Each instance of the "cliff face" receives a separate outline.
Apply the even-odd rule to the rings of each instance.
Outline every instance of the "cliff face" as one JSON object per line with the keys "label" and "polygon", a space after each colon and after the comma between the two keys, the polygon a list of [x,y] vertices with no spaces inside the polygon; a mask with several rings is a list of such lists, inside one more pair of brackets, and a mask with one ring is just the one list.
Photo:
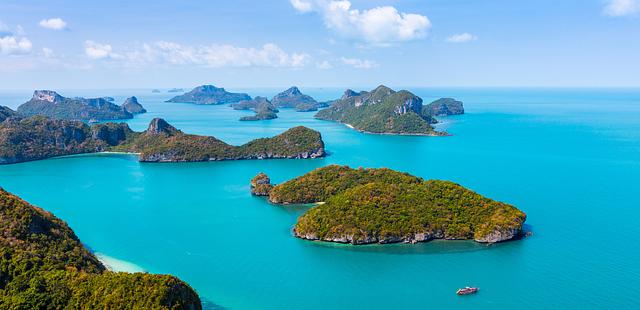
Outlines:
{"label": "cliff face", "polygon": [[82,98],[68,98],[61,96],[54,91],[44,90],[38,90],[34,92],[32,99],[18,107],[17,112],[25,117],[38,115],[58,119],[87,121],[92,120],[129,119],[134,116],[122,107],[115,104],[102,98],[94,98],[90,99]]}
{"label": "cliff face", "polygon": [[234,93],[228,92],[223,88],[219,88],[212,85],[203,85],[195,88],[189,92],[175,97],[167,101],[168,102],[195,103],[194,104],[212,105],[230,103],[239,102],[245,100],[251,100],[251,97],[245,93]]}
{"label": "cliff face", "polygon": [[107,271],[97,258],[85,248],[75,234],[65,223],[48,212],[34,206],[0,188],[0,306],[9,309],[111,309],[133,308],[138,309],[202,309],[199,297],[190,286],[173,276],[165,275],[115,273]]}
{"label": "cliff face", "polygon": [[274,203],[303,204],[325,202],[308,210],[298,221],[294,228],[295,236],[305,239],[355,244],[404,242],[411,243],[440,239],[454,240],[469,239],[484,243],[500,242],[515,238],[521,234],[526,215],[515,207],[489,199],[452,182],[435,180],[426,181],[413,176],[388,169],[354,169],[344,166],[327,166],[269,189],[269,200]]}

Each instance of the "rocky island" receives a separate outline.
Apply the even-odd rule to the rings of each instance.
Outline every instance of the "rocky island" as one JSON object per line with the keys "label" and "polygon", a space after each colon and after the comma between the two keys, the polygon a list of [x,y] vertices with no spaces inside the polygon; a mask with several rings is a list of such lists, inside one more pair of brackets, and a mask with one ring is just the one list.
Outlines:
{"label": "rocky island", "polygon": [[146,109],[140,104],[135,96],[126,99],[122,106],[126,111],[132,114],[138,114],[147,113]]}
{"label": "rocky island", "polygon": [[273,119],[277,118],[278,109],[266,98],[258,96],[253,99],[249,100],[244,100],[237,103],[230,105],[236,110],[252,110],[257,113],[253,116],[246,116],[239,119],[242,121],[252,121]]}
{"label": "rocky island", "polygon": [[296,111],[301,112],[317,111],[318,108],[323,106],[310,96],[301,93],[297,87],[294,86],[274,96],[271,101],[276,107],[287,108],[294,108]]}
{"label": "rocky island", "polygon": [[444,116],[457,115],[464,114],[464,110],[463,103],[452,98],[441,98],[434,101],[429,104],[423,106],[423,115],[438,116]]}
{"label": "rocky island", "polygon": [[[483,243],[494,243],[517,238],[522,233],[522,226],[526,219],[525,213],[510,205],[492,200],[452,182],[436,180],[425,180],[408,174],[386,169],[353,169],[346,166],[331,165],[311,172],[266,190],[270,201],[276,204],[317,204],[299,218],[294,228],[294,235],[304,239],[356,244],[407,242],[411,243],[428,241],[434,239],[459,240],[471,239]],[[267,176],[258,176],[255,180],[264,180]]]}
{"label": "rocky island", "polygon": [[[445,133],[435,131],[432,124],[438,123],[431,112],[448,111],[441,107],[446,104],[442,102],[435,102],[425,106],[421,98],[406,90],[396,91],[382,85],[369,92],[365,91],[357,92],[350,90],[346,90],[343,96],[334,102],[329,108],[320,111],[314,116],[319,119],[337,121],[345,124],[359,131],[373,133],[419,135],[445,135]],[[452,110],[455,110],[452,103]]]}
{"label": "rocky island", "polygon": [[186,134],[159,118],[152,120],[147,130],[142,132],[134,132],[124,123],[108,123],[88,125],[84,122],[53,119],[40,116],[26,118],[12,117],[0,123],[0,164],[9,164],[67,155],[112,151],[138,153],[140,162],[178,162],[249,159],[295,158],[313,158],[325,156],[324,143],[319,132],[302,126],[292,128],[275,137],[257,139],[240,146],[234,146],[212,137]]}
{"label": "rocky island", "polygon": [[172,98],[165,102],[169,102],[190,103],[204,105],[213,105],[238,102],[244,100],[251,100],[251,97],[245,93],[234,93],[228,92],[223,88],[219,88],[212,85],[203,85],[195,88],[189,92]]}
{"label": "rocky island", "polygon": [[[48,90],[35,90],[31,99],[18,107],[16,112],[23,116],[30,116],[39,115],[57,119],[90,121],[91,120],[105,120],[128,119],[133,118],[133,114],[127,110],[124,106],[119,106],[104,98],[69,98],[61,96],[57,92]],[[141,111],[146,111],[140,105]]]}
{"label": "rocky island", "polygon": [[85,247],[67,224],[50,213],[31,205],[18,197],[0,188],[0,226],[2,230],[0,237],[0,308],[9,309],[202,309],[201,301],[195,291],[187,284],[174,276],[137,273],[111,272]]}

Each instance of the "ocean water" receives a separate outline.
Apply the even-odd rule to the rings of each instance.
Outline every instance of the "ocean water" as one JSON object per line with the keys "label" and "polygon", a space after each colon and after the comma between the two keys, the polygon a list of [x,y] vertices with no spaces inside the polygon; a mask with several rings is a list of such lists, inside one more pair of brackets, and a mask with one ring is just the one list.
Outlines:
{"label": "ocean water", "polygon": [[[259,137],[272,136],[298,124],[321,131],[330,155],[324,159],[235,161],[203,163],[141,164],[132,155],[96,155],[71,157],[0,166],[0,186],[64,219],[89,248],[103,256],[116,268],[175,274],[193,286],[209,308],[236,309],[497,309],[509,308],[554,309],[628,309],[640,307],[640,160],[640,89],[431,89],[410,89],[427,100],[449,95],[465,102],[466,115],[442,118],[441,128],[454,135],[447,137],[422,137],[361,134],[340,124],[313,119],[313,113],[300,113],[283,109],[276,120],[243,123],[236,120],[249,112],[235,111],[226,106],[201,106],[164,102],[171,94],[151,94],[150,90],[61,91],[66,96],[114,96],[119,103],[134,94],[150,112],[127,122],[136,130],[144,130],[152,117],[162,117],[185,132],[212,135],[237,145]],[[452,180],[489,197],[515,205],[528,214],[527,227],[534,235],[525,239],[488,246],[466,241],[437,241],[415,245],[353,246],[311,242],[292,238],[291,227],[306,208],[275,206],[250,195],[248,182],[257,172],[264,171],[277,183],[333,163],[367,167],[387,167],[427,178]],[[0,92],[0,104],[14,107],[30,98],[30,91]],[[321,100],[340,96],[340,89],[302,89]],[[455,289],[468,285],[481,287],[475,296],[456,297]],[[248,89],[251,95],[274,95],[276,89]]]}

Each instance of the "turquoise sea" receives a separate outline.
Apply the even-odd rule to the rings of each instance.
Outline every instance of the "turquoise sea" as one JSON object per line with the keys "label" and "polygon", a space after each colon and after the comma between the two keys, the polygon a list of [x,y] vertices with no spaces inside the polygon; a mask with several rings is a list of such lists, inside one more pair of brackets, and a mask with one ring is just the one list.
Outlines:
{"label": "turquoise sea", "polygon": [[[116,269],[175,274],[192,285],[204,300],[206,307],[214,309],[554,309],[640,309],[640,160],[640,89],[424,89],[408,88],[428,101],[447,95],[465,101],[466,115],[443,118],[440,127],[454,135],[447,137],[394,136],[361,134],[340,124],[313,119],[313,114],[282,110],[277,120],[244,123],[236,120],[249,112],[235,111],[226,106],[201,106],[164,102],[171,94],[153,94],[148,90],[59,91],[65,96],[113,96],[119,104],[126,96],[135,95],[150,112],[127,122],[136,130],[144,130],[152,117],[162,117],[185,132],[212,135],[234,144],[279,133],[297,124],[320,130],[331,156],[312,160],[269,160],[166,164],[141,164],[131,155],[98,155],[67,157],[0,167],[0,186],[49,211],[68,222],[83,242]],[[332,163],[367,167],[388,167],[428,178],[452,180],[489,197],[516,205],[528,214],[527,225],[534,235],[525,239],[488,246],[465,241],[438,241],[415,245],[353,246],[316,243],[293,238],[290,230],[305,208],[275,206],[249,194],[248,180],[262,170],[277,183]],[[31,91],[0,91],[0,103],[14,108],[31,97]],[[301,89],[320,100],[341,96],[342,89]],[[456,297],[455,289],[468,285],[481,287],[477,296]],[[231,89],[257,95],[274,95],[279,89]]]}

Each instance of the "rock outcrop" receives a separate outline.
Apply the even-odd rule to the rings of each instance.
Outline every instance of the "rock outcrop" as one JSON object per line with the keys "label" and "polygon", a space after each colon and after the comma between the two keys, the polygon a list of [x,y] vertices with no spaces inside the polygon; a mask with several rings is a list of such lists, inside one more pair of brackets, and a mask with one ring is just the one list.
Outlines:
{"label": "rock outcrop", "polygon": [[253,178],[251,179],[250,183],[251,191],[252,195],[259,196],[268,196],[273,186],[270,181],[270,178],[266,174],[261,172]]}
{"label": "rock outcrop", "polygon": [[126,111],[132,114],[138,114],[145,113],[148,111],[140,104],[135,96],[133,96],[126,99],[122,106]]}

